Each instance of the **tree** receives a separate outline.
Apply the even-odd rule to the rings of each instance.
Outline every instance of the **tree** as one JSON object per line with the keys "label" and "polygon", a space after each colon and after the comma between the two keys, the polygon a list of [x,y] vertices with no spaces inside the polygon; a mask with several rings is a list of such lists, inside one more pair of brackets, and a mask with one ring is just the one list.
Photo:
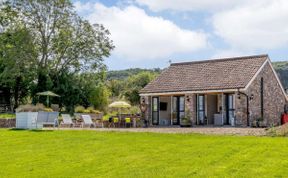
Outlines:
{"label": "tree", "polygon": [[123,94],[123,92],[125,88],[125,82],[121,80],[117,80],[113,79],[114,80],[107,81],[106,84],[108,89],[110,90],[112,98],[121,98]]}
{"label": "tree", "polygon": [[9,28],[4,32],[0,34],[0,85],[10,89],[12,91],[13,95],[11,99],[14,101],[14,109],[18,107],[19,103],[29,94],[29,89],[33,82],[36,73],[32,70],[35,66],[36,62],[35,57],[36,55],[32,36],[28,30],[20,25],[15,28]]}
{"label": "tree", "polygon": [[34,93],[44,89],[41,87],[45,85],[46,80],[51,72],[58,77],[63,70],[71,73],[76,73],[80,71],[96,70],[104,67],[103,61],[104,57],[108,57],[111,51],[114,47],[111,40],[108,37],[110,33],[102,25],[96,24],[92,25],[87,21],[78,16],[74,10],[72,3],[68,0],[13,0],[9,5],[14,11],[18,12],[19,20],[26,24],[26,25],[33,35],[35,43],[34,44],[37,51],[37,69],[38,81]]}
{"label": "tree", "polygon": [[106,86],[105,87],[104,83],[98,83],[94,89],[92,91],[89,96],[89,102],[97,109],[101,110],[105,110],[108,105],[108,104],[110,93]]}
{"label": "tree", "polygon": [[[29,94],[34,98],[34,103],[38,101],[38,97],[35,97],[36,92],[51,90],[61,95],[60,105],[66,105],[71,112],[75,104],[82,104],[87,106],[91,104],[88,99],[91,93],[96,87],[99,82],[103,82],[104,75],[106,67],[103,63],[104,58],[109,56],[111,51],[114,47],[112,42],[109,38],[110,32],[99,24],[91,24],[77,15],[72,4],[69,0],[10,0],[0,3],[0,12],[1,54],[0,65],[1,85],[5,84],[13,89],[14,97],[18,102],[20,97]],[[96,80],[91,82],[91,75]]]}
{"label": "tree", "polygon": [[131,103],[132,104],[136,105],[139,104],[140,99],[139,92],[141,89],[145,87],[148,83],[154,79],[157,75],[150,72],[142,72],[136,75],[132,76],[131,76],[127,79],[127,83],[125,95],[126,97]]}

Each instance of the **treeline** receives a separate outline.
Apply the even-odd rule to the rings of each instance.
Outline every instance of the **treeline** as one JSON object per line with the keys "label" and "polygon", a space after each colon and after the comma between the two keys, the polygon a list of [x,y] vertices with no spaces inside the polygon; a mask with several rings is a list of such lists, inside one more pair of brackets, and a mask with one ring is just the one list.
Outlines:
{"label": "treeline", "polygon": [[142,72],[149,72],[157,74],[160,74],[161,73],[161,69],[160,68],[150,69],[131,68],[130,69],[120,70],[116,70],[108,71],[107,76],[107,80],[122,80],[126,79],[131,76],[134,75],[136,75]]}
{"label": "treeline", "polygon": [[139,91],[158,75],[160,74],[161,70],[159,69],[141,69],[137,68],[135,69],[131,69],[115,71],[109,71],[107,74],[107,79],[106,83],[108,88],[111,93],[111,97],[113,100],[118,99],[124,99],[128,100],[131,104],[136,105],[138,105],[140,100]]}
{"label": "treeline", "polygon": [[276,71],[282,83],[284,88],[287,89],[288,89],[288,61],[285,61],[281,62],[274,62],[272,63],[274,68]]}

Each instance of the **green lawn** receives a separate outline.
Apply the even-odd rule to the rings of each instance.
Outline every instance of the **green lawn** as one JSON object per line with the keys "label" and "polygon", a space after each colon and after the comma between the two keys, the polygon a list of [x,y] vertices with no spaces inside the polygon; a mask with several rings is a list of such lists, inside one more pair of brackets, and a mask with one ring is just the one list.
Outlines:
{"label": "green lawn", "polygon": [[283,138],[228,136],[209,136],[194,134],[171,134],[137,133],[109,132],[85,131],[29,131],[0,129],[0,177],[118,177],[145,177],[149,178],[154,177],[266,177],[288,177],[288,138]]}

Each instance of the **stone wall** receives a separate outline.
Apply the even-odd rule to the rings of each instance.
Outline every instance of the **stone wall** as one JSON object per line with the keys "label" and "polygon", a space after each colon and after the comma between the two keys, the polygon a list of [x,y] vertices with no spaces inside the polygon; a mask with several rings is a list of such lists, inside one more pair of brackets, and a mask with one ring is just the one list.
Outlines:
{"label": "stone wall", "polygon": [[16,126],[16,119],[0,119],[0,128],[12,128]]}
{"label": "stone wall", "polygon": [[186,94],[185,97],[186,101],[185,102],[185,114],[187,118],[190,118],[192,125],[196,125],[197,118],[196,111],[196,94]]}
{"label": "stone wall", "polygon": [[147,108],[145,113],[144,116],[145,120],[148,120],[150,125],[152,125],[152,121],[151,108],[151,99],[150,101],[151,97],[149,96],[142,96],[141,99],[142,102],[144,99]]}
{"label": "stone wall", "polygon": [[[286,102],[285,96],[282,91],[281,87],[276,78],[269,63],[267,63],[262,70],[252,83],[245,93],[249,95],[249,96],[253,95],[253,99],[249,100],[250,120],[250,125],[257,120],[261,118],[261,78],[263,77],[263,89],[264,98],[263,102],[264,106],[264,115],[263,122],[266,126],[279,125],[281,120],[281,115],[284,111],[284,106]],[[237,96],[235,102],[236,108],[235,112],[236,116],[236,124],[238,125],[247,126],[247,116],[246,112],[247,110],[246,97],[240,94],[240,100]]]}

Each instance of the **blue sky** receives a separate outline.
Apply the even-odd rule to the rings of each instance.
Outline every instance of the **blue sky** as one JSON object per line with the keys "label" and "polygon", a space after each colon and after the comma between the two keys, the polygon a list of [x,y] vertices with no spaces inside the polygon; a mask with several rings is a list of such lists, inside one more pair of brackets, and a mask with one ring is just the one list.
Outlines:
{"label": "blue sky", "polygon": [[201,0],[94,0],[73,0],[77,13],[92,23],[100,23],[110,30],[112,39],[116,47],[111,56],[104,61],[110,70],[114,70],[139,67],[142,68],[163,68],[169,65],[169,59],[173,62],[191,61],[225,57],[260,54],[269,54],[272,61],[282,61],[288,58],[288,1],[284,0]]}

